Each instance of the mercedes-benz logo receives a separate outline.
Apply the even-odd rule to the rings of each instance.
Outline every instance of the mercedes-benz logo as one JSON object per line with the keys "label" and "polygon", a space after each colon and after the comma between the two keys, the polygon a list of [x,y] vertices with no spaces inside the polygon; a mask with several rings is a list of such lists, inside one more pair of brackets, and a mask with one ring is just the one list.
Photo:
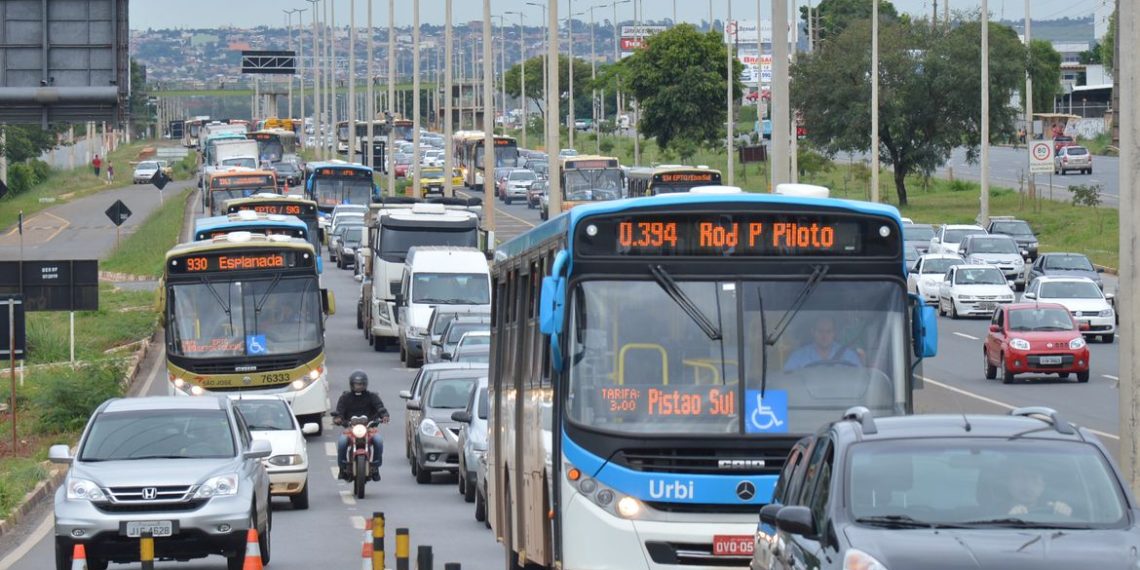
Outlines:
{"label": "mercedes-benz logo", "polygon": [[736,495],[743,501],[749,501],[756,495],[756,488],[752,482],[746,480],[739,483],[736,488]]}

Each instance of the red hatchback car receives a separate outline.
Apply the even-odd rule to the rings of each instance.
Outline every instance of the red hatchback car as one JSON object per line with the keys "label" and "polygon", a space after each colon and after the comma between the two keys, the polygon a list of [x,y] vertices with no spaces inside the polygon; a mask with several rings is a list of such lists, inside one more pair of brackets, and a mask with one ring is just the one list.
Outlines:
{"label": "red hatchback car", "polygon": [[1067,309],[1059,304],[1018,303],[999,306],[994,314],[983,347],[983,365],[986,379],[994,379],[1001,369],[1003,383],[1011,383],[1020,373],[1051,374],[1056,373],[1063,379],[1074,373],[1078,382],[1085,383],[1089,381],[1089,350],[1080,330]]}

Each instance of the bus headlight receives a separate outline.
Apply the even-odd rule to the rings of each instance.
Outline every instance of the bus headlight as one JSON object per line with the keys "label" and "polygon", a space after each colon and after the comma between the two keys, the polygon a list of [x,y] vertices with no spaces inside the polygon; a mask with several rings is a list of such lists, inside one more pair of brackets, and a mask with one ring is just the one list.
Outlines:
{"label": "bus headlight", "polygon": [[189,391],[191,395],[196,396],[201,396],[207,392],[201,387],[196,385],[191,386]]}
{"label": "bus headlight", "polygon": [[172,382],[175,388],[182,389],[186,386],[186,381],[179,377],[173,377]]}
{"label": "bus headlight", "polygon": [[618,514],[627,519],[634,518],[639,514],[640,514],[641,508],[640,502],[635,498],[630,496],[625,496],[618,501],[616,506]]}

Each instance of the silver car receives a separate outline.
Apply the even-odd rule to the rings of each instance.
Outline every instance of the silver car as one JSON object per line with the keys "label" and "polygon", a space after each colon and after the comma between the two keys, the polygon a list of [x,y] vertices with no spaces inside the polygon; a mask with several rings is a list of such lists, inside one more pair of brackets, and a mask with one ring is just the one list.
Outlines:
{"label": "silver car", "polygon": [[410,410],[420,410],[422,414],[415,432],[412,453],[412,470],[418,484],[430,484],[432,473],[439,471],[457,473],[459,465],[458,435],[460,430],[460,424],[452,419],[452,412],[465,409],[479,376],[455,377],[438,377],[428,385],[421,399],[409,401],[407,405]]}
{"label": "silver car", "polygon": [[83,543],[90,569],[104,569],[108,562],[126,563],[139,561],[138,536],[147,531],[155,537],[156,560],[186,560],[216,554],[225,556],[230,570],[242,570],[245,560],[247,530],[257,529],[262,565],[270,562],[270,481],[262,460],[271,456],[270,442],[253,439],[245,423],[228,397],[152,397],[108,400],[93,413],[81,437],[74,457],[66,445],[51,446],[49,460],[71,466],[54,499],[56,568],[70,568],[73,546]]}
{"label": "silver car", "polygon": [[484,377],[479,379],[465,409],[453,412],[451,418],[461,424],[458,440],[459,454],[458,490],[467,503],[474,502],[476,497],[478,464],[486,454],[488,442],[487,430],[489,405],[488,400],[488,379]]}

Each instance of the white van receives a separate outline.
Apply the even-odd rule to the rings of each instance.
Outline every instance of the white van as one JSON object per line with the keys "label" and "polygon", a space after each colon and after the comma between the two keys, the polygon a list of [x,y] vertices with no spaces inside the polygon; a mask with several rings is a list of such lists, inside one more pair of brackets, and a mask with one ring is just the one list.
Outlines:
{"label": "white van", "polygon": [[399,336],[400,356],[407,367],[415,367],[422,359],[422,340],[426,334],[433,309],[438,305],[463,306],[485,306],[489,308],[491,297],[489,267],[485,254],[474,247],[418,246],[410,248],[403,270],[399,294],[396,299]]}

